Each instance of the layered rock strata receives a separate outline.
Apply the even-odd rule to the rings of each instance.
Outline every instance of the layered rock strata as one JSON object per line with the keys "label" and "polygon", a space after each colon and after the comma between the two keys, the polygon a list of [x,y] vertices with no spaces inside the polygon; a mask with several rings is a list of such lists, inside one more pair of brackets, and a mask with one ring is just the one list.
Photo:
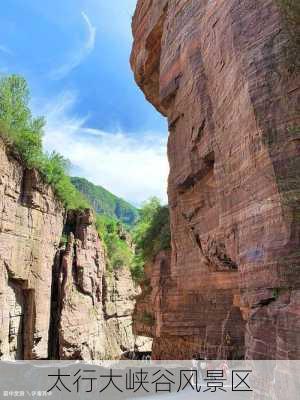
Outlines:
{"label": "layered rock strata", "polygon": [[0,357],[8,359],[29,359],[34,358],[47,359],[48,355],[49,321],[51,302],[52,267],[55,254],[58,248],[64,221],[64,210],[56,199],[50,187],[43,184],[39,175],[35,171],[26,169],[19,160],[6,149],[4,143],[0,140],[0,275]]}
{"label": "layered rock strata", "polygon": [[68,239],[66,245],[57,253],[53,273],[51,327],[51,358],[58,359],[92,360],[99,359],[119,359],[123,352],[137,350],[150,343],[132,335],[132,314],[139,289],[133,282],[128,268],[124,267],[114,271],[106,271],[106,258],[103,246],[94,225],[94,217],[90,210],[83,211],[69,212],[65,226],[65,235]]}
{"label": "layered rock strata", "polygon": [[[168,119],[169,127],[168,153],[170,168],[168,192],[171,218],[172,246],[171,264],[165,263],[158,273],[156,263],[153,268],[153,275],[165,274],[162,279],[154,278],[152,290],[160,293],[159,329],[143,328],[139,322],[136,329],[154,336],[153,358],[189,358],[196,354],[200,357],[219,358],[291,359],[300,358],[300,254],[299,193],[300,149],[299,74],[287,66],[286,49],[289,43],[278,2],[271,0],[218,0],[139,0],[133,20],[134,43],[131,58],[135,79],[149,101]],[[134,320],[142,319],[139,311]]]}

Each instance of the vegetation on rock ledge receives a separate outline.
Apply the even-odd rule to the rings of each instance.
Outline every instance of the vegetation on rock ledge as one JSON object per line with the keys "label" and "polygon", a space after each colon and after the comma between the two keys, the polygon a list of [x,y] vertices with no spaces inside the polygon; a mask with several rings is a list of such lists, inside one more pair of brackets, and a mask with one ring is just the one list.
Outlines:
{"label": "vegetation on rock ledge", "polygon": [[144,266],[146,261],[153,261],[154,257],[161,251],[170,249],[171,241],[169,210],[168,206],[162,206],[157,198],[154,197],[144,204],[144,205],[140,211],[140,218],[136,226],[133,231],[133,239],[136,246],[135,253],[132,264],[132,275],[138,281],[143,279],[144,275]]}
{"label": "vegetation on rock ledge", "polygon": [[160,251],[170,249],[171,240],[169,214],[169,210],[167,206],[162,206],[157,198],[154,197],[145,203],[139,212],[140,217],[131,233],[132,234],[133,248],[128,242],[128,236],[121,223],[110,217],[103,215],[97,215],[97,229],[105,244],[108,257],[109,269],[116,269],[125,266],[130,266],[133,279],[138,283],[144,280],[144,267],[146,262],[151,262]]}
{"label": "vegetation on rock ledge", "polygon": [[109,270],[117,269],[121,268],[125,266],[129,267],[131,265],[133,256],[133,251],[126,239],[126,235],[124,230],[120,222],[115,219],[110,217],[106,215],[99,215],[98,213],[96,221],[96,227],[100,237],[103,241],[106,248],[107,256],[107,265]]}
{"label": "vegetation on rock ledge", "polygon": [[48,154],[43,151],[42,140],[44,127],[46,122],[43,117],[34,118],[30,110],[29,105],[30,96],[27,83],[24,78],[16,75],[11,75],[0,79],[0,134],[7,144],[13,147],[28,169],[35,168],[40,172],[46,183],[50,184],[53,188],[57,196],[68,209],[88,208],[89,204],[85,198],[79,193],[73,185],[68,174],[69,166],[69,162],[62,156],[55,152]]}

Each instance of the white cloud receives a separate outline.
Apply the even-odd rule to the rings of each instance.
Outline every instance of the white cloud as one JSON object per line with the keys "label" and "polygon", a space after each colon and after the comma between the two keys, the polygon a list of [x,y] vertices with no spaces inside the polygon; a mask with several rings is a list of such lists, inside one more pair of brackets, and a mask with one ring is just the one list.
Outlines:
{"label": "white cloud", "polygon": [[94,49],[96,38],[96,29],[91,23],[89,18],[86,13],[82,11],[81,14],[87,25],[89,34],[87,41],[86,40],[85,46],[86,50],[90,52]]}
{"label": "white cloud", "polygon": [[168,167],[166,152],[166,138],[154,133],[146,132],[141,135],[131,135],[120,131],[113,133],[106,132],[85,126],[88,118],[72,117],[72,107],[77,99],[74,93],[66,92],[59,96],[55,101],[47,106],[43,113],[47,119],[47,126],[44,141],[45,146],[48,151],[55,150],[61,153],[70,160],[76,172],[80,171],[80,175],[85,177],[96,184],[102,185],[113,193],[134,203],[139,204],[154,195],[166,202],[167,198],[166,194]]}
{"label": "white cloud", "polygon": [[84,44],[81,49],[77,49],[75,52],[71,53],[69,57],[67,62],[50,72],[50,78],[55,80],[59,80],[65,77],[73,70],[80,65],[93,50],[95,46],[96,38],[96,28],[92,24],[89,18],[86,13],[82,11],[81,13],[83,20],[84,20],[88,30],[88,36]]}
{"label": "white cloud", "polygon": [[0,45],[0,52],[2,52],[8,55],[12,56],[13,54],[13,53],[9,48],[4,45]]}

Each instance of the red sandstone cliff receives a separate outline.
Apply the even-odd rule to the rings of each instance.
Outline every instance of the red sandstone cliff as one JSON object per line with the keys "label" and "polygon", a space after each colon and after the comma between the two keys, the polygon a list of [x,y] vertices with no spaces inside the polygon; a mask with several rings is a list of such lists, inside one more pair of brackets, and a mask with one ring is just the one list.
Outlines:
{"label": "red sandstone cliff", "polygon": [[151,329],[141,323],[145,302],[140,298],[135,319],[135,331],[154,336],[153,357],[162,359],[177,358],[189,358],[196,353],[203,357],[211,357],[271,359],[300,358],[300,246],[299,196],[300,146],[299,75],[288,68],[285,54],[288,42],[281,11],[274,0],[218,0],[138,0],[133,22],[134,42],[131,61],[136,80],[150,102],[169,119],[168,151],[170,170],[168,193],[171,217],[172,245],[171,263],[158,266],[155,261],[148,297],[159,320],[153,320]]}
{"label": "red sandstone cliff", "polygon": [[24,168],[20,162],[8,151],[1,139],[0,144],[0,265],[0,314],[0,354],[1,358],[17,359],[48,358],[48,336],[51,296],[52,264],[59,242],[63,226],[63,208],[56,200],[50,187],[43,185],[39,175]]}
{"label": "red sandstone cliff", "polygon": [[[49,186],[44,184],[37,172],[26,169],[14,154],[0,141],[0,359],[81,359],[120,358],[123,351],[150,344],[133,335],[131,315],[139,289],[133,284],[129,271],[125,269],[112,273],[106,271],[104,248],[93,223],[93,216],[89,210],[66,213]],[[63,231],[68,240],[66,246],[59,246]]]}
{"label": "red sandstone cliff", "polygon": [[56,359],[95,360],[120,358],[123,352],[141,348],[148,348],[151,343],[145,339],[132,335],[132,314],[135,303],[135,299],[139,292],[139,288],[133,283],[129,269],[125,267],[116,271],[106,271],[106,257],[103,246],[94,225],[94,217],[90,210],[69,212],[66,220],[65,231],[68,236],[68,243],[60,249],[55,258],[52,285],[52,297],[50,357]]}

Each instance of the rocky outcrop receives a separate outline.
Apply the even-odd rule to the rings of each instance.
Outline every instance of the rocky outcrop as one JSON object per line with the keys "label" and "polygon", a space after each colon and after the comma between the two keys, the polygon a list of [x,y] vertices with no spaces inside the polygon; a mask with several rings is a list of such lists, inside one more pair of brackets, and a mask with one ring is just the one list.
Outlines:
{"label": "rocky outcrop", "polygon": [[165,305],[165,294],[169,287],[170,281],[170,269],[171,255],[169,251],[161,251],[152,263],[147,263],[144,268],[145,276],[143,282],[141,282],[141,294],[136,299],[136,303],[133,315],[133,327],[136,334],[153,338],[156,338],[154,345],[157,343],[157,339],[161,337],[161,329],[163,314],[167,310],[163,308]]}
{"label": "rocky outcrop", "polygon": [[6,149],[4,143],[0,140],[0,275],[0,357],[7,359],[28,359],[35,358],[46,359],[48,355],[48,339],[51,296],[52,268],[54,257],[58,247],[63,227],[64,211],[59,202],[57,202],[51,188],[43,183],[35,171],[24,168],[21,162]]}
{"label": "rocky outcrop", "polygon": [[[275,0],[222,0],[218,1],[198,0],[139,0],[133,20],[134,42],[131,61],[136,80],[150,102],[168,119],[169,127],[168,151],[170,170],[168,193],[171,218],[172,246],[171,263],[153,267],[153,290],[159,294],[161,312],[153,327],[145,329],[138,323],[135,328],[154,336],[153,358],[190,358],[194,353],[203,358],[250,358],[263,359],[300,358],[300,268],[299,178],[300,152],[299,74],[287,66],[286,49],[289,41],[285,30],[281,11]],[[157,308],[155,296],[151,299],[153,309]],[[140,318],[139,310],[135,319]]]}
{"label": "rocky outcrop", "polygon": [[101,324],[103,320],[102,303],[102,281],[105,268],[105,256],[102,244],[93,225],[93,216],[89,209],[85,211],[69,212],[67,217],[64,236],[67,240],[67,244],[57,253],[53,269],[52,292],[51,333],[51,343],[50,357],[56,359],[95,359],[101,351]]}
{"label": "rocky outcrop", "polygon": [[106,338],[105,342],[107,351],[106,355],[108,359],[115,358],[120,358],[122,354],[133,351],[137,353],[151,351],[152,341],[145,335],[133,334],[133,323],[132,316],[135,306],[136,298],[140,293],[140,288],[133,281],[129,269],[123,267],[111,272],[106,272],[104,276],[104,314]]}
{"label": "rocky outcrop", "polygon": [[148,350],[151,345],[148,339],[134,336],[132,332],[132,312],[139,289],[133,282],[128,267],[114,272],[106,271],[106,257],[103,245],[94,226],[94,217],[90,210],[66,212],[56,199],[51,187],[45,184],[36,171],[26,169],[16,155],[0,141],[0,275],[0,359],[79,359],[83,360],[120,358],[123,352],[143,349]]}
{"label": "rocky outcrop", "polygon": [[53,272],[51,328],[51,349],[50,357],[56,359],[94,360],[99,359],[119,359],[123,352],[138,349],[145,344],[143,340],[134,336],[132,332],[132,313],[139,288],[133,283],[129,269],[125,267],[113,272],[106,271],[106,258],[103,246],[93,223],[94,217],[90,210],[69,212],[65,227],[65,237],[68,237],[67,243],[57,254]]}

